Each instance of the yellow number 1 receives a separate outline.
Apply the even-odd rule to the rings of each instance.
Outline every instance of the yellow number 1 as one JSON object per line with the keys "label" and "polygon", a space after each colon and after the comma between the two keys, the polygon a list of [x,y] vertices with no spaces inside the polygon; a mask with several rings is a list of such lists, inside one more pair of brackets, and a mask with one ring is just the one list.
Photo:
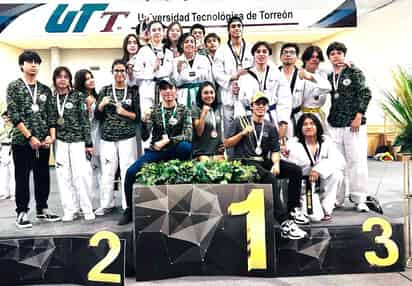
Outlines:
{"label": "yellow number 1", "polygon": [[248,271],[255,269],[267,269],[266,248],[265,212],[264,197],[264,189],[253,189],[250,193],[245,201],[230,204],[228,211],[229,215],[242,215],[246,214],[247,239],[248,261]]}
{"label": "yellow number 1", "polygon": [[98,263],[92,268],[88,274],[88,280],[98,282],[121,283],[121,274],[102,273],[106,267],[110,265],[118,256],[121,250],[121,245],[119,237],[115,234],[111,232],[107,231],[100,231],[94,235],[90,238],[89,245],[93,247],[98,247],[101,240],[107,240],[109,245],[109,251],[105,257]]}
{"label": "yellow number 1", "polygon": [[376,251],[366,251],[364,255],[369,264],[384,267],[390,266],[396,263],[399,258],[399,250],[397,245],[394,241],[390,239],[392,235],[392,228],[389,222],[382,218],[377,217],[373,217],[366,220],[363,224],[362,232],[371,232],[373,225],[379,225],[382,229],[382,234],[374,239],[376,243],[384,245],[388,253],[386,258],[382,258],[376,255]]}

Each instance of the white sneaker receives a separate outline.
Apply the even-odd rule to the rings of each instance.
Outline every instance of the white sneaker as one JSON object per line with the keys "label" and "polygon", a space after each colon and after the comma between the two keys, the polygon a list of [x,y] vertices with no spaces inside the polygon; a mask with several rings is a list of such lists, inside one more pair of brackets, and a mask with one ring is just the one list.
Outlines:
{"label": "white sneaker", "polygon": [[26,212],[22,212],[18,214],[16,221],[16,226],[19,228],[30,228],[32,227],[32,223],[29,221],[28,216]]}
{"label": "white sneaker", "polygon": [[109,213],[113,211],[115,209],[113,208],[103,208],[99,207],[101,208],[96,209],[94,213],[97,216],[104,216],[104,215]]}
{"label": "white sneaker", "polygon": [[304,214],[300,208],[295,207],[291,213],[290,214],[296,224],[303,225],[309,224],[310,220],[306,215],[307,214]]}
{"label": "white sneaker", "polygon": [[369,212],[369,208],[366,204],[366,203],[363,202],[358,204],[357,205],[356,207],[359,212]]}
{"label": "white sneaker", "polygon": [[78,215],[76,213],[72,214],[70,213],[66,213],[68,214],[64,214],[61,220],[64,222],[69,222],[73,221],[78,218]]}
{"label": "white sneaker", "polygon": [[292,220],[285,220],[281,225],[280,227],[281,231],[281,235],[283,238],[287,238],[292,240],[296,240],[301,239],[307,236],[307,234],[304,230],[300,229],[298,225]]}
{"label": "white sneaker", "polygon": [[84,214],[84,216],[85,220],[89,221],[91,220],[95,220],[95,215],[92,211],[91,213]]}

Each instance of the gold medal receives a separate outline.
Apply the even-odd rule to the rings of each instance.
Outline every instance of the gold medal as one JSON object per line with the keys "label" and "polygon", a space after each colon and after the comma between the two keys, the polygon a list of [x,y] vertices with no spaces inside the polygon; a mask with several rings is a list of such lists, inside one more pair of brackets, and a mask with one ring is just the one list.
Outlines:
{"label": "gold medal", "polygon": [[63,117],[59,117],[57,121],[57,124],[61,126],[64,125],[64,118]]}

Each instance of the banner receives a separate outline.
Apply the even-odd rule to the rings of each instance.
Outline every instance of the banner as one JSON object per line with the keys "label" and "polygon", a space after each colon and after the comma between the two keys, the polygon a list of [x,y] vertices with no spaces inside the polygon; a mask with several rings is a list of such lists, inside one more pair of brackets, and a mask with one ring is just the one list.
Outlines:
{"label": "banner", "polygon": [[147,15],[152,15],[154,19],[160,20],[166,25],[173,21],[178,21],[185,27],[189,27],[195,23],[199,23],[218,32],[225,32],[228,19],[235,15],[239,16],[243,21],[246,27],[256,28],[260,31],[300,30],[310,28],[334,28],[355,27],[357,23],[357,13],[355,0],[309,0],[305,1],[297,0],[282,1],[278,0],[248,1],[220,1],[216,0],[204,1],[184,0],[156,1],[136,1],[127,0],[123,1],[51,1],[47,3],[11,4],[0,4],[0,39],[12,39],[18,37],[27,37],[81,35],[92,35],[104,33],[124,34],[129,32],[134,27]]}

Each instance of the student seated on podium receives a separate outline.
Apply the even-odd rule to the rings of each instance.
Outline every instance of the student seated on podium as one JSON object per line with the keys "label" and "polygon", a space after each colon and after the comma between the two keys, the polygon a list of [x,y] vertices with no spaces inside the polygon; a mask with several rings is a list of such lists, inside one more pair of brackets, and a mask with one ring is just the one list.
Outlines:
{"label": "student seated on podium", "polygon": [[320,192],[319,195],[322,210],[319,215],[309,216],[313,221],[330,220],[336,201],[337,190],[342,186],[344,175],[345,159],[331,139],[323,134],[323,128],[321,122],[315,114],[311,113],[305,113],[299,119],[297,125],[297,138],[289,140],[288,145],[287,156],[290,161],[295,163],[301,167],[303,171],[303,175],[307,177],[309,185],[315,183]]}
{"label": "student seated on podium", "polygon": [[277,130],[274,124],[264,118],[268,110],[269,100],[264,93],[258,92],[252,97],[251,104],[252,116],[248,117],[240,117],[234,120],[230,130],[230,136],[224,140],[225,148],[234,148],[234,154],[233,159],[241,160],[243,164],[255,166],[261,179],[261,183],[267,183],[271,184],[274,198],[274,212],[275,218],[281,225],[281,236],[290,239],[300,239],[306,236],[306,232],[299,228],[297,223],[303,224],[310,222],[302,213],[299,208],[300,202],[299,200],[300,188],[288,188],[288,210],[285,211],[281,205],[281,201],[277,184],[277,177],[282,177],[281,173],[286,171],[285,165],[292,166],[301,172],[296,174],[300,182],[302,174],[299,167],[291,163],[285,162],[280,160],[280,148]]}
{"label": "student seated on podium", "polygon": [[210,82],[205,82],[200,85],[196,100],[197,104],[192,109],[193,127],[194,125],[193,136],[193,157],[201,161],[212,160],[224,160],[224,147],[222,141],[222,119],[221,110],[217,101],[215,86]]}
{"label": "student seated on podium", "polygon": [[190,159],[192,148],[191,139],[192,141],[192,123],[191,112],[183,105],[176,102],[176,86],[170,80],[161,80],[158,86],[161,99],[161,103],[154,106],[150,111],[146,111],[142,120],[142,139],[146,140],[151,136],[152,140],[149,148],[145,150],[144,155],[141,157],[129,167],[126,174],[124,187],[126,196],[127,207],[119,221],[119,225],[123,225],[132,221],[132,200],[133,186],[136,175],[145,163],[164,161],[175,159],[185,160]]}

